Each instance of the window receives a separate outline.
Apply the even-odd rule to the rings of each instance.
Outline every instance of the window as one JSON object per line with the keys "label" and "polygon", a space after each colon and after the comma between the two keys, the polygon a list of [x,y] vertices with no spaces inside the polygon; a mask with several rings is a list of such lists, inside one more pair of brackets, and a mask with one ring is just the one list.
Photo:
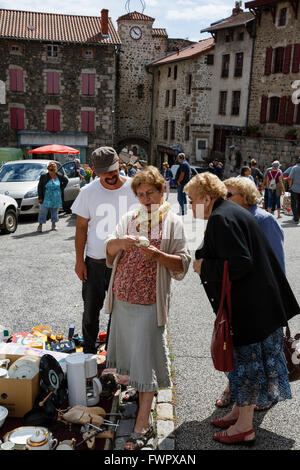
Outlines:
{"label": "window", "polygon": [[270,109],[269,118],[269,122],[273,123],[278,122],[279,112],[280,98],[278,97],[271,97],[270,100]]}
{"label": "window", "polygon": [[244,32],[240,32],[238,35],[238,39],[239,41],[243,41],[244,39]]}
{"label": "window", "polygon": [[143,84],[139,84],[137,87],[137,94],[139,99],[143,99],[144,97],[144,86]]}
{"label": "window", "polygon": [[86,58],[93,58],[94,56],[94,50],[92,49],[84,49],[83,52],[83,56]]}
{"label": "window", "polygon": [[15,44],[9,44],[8,48],[10,53],[16,55],[21,55],[23,52],[23,45]]}
{"label": "window", "polygon": [[188,77],[187,90],[187,94],[189,95],[191,94],[192,82],[192,74],[189,74]]}
{"label": "window", "polygon": [[297,73],[299,72],[300,56],[300,45],[299,43],[294,45],[293,55],[292,68],[292,73]]}
{"label": "window", "polygon": [[177,66],[178,65],[174,66],[174,80],[178,79],[177,78]]}
{"label": "window", "polygon": [[241,92],[239,91],[233,91],[232,94],[232,107],[231,114],[234,115],[239,115],[240,107],[240,100]]}
{"label": "window", "polygon": [[20,92],[24,91],[23,84],[23,71],[20,69],[11,69],[9,70],[10,84],[10,91],[13,92]]}
{"label": "window", "polygon": [[300,124],[300,104],[298,104],[297,109],[296,120],[296,124]]}
{"label": "window", "polygon": [[168,70],[168,77],[171,77],[171,67],[169,67]]}
{"label": "window", "polygon": [[10,125],[11,129],[16,130],[20,130],[24,129],[24,109],[22,108],[10,108]]}
{"label": "window", "polygon": [[94,95],[95,93],[95,74],[83,73],[82,74],[82,94],[85,95]]}
{"label": "window", "polygon": [[55,45],[50,44],[52,45],[47,45],[47,57],[50,58],[54,58],[58,57],[58,47],[59,46]]}
{"label": "window", "polygon": [[232,42],[234,38],[233,35],[233,30],[229,30],[225,32],[225,42]]}
{"label": "window", "polygon": [[93,111],[82,111],[81,114],[81,128],[82,132],[95,132],[95,112]]}
{"label": "window", "polygon": [[221,77],[223,78],[227,78],[229,75],[229,71],[230,55],[228,54],[226,54],[222,56],[222,66]]}
{"label": "window", "polygon": [[206,64],[209,65],[214,65],[214,54],[210,54],[206,55]]}
{"label": "window", "polygon": [[59,94],[59,73],[57,72],[48,72],[46,73],[47,87],[47,93],[50,94]]}
{"label": "window", "polygon": [[281,73],[283,72],[283,68],[284,50],[286,48],[282,47],[279,47],[275,49],[274,68],[274,73]]}
{"label": "window", "polygon": [[52,110],[47,110],[46,129],[50,132],[56,132],[60,131],[60,110],[56,110],[50,109]]}
{"label": "window", "polygon": [[243,52],[239,52],[241,53],[236,53],[235,58],[235,67],[234,76],[236,77],[240,77],[242,76],[243,66]]}
{"label": "window", "polygon": [[225,115],[226,113],[226,109],[227,95],[227,91],[222,91],[220,92],[219,101],[219,114],[221,115]]}
{"label": "window", "polygon": [[286,20],[287,8],[282,8],[279,13],[278,27],[279,26],[285,26],[286,24]]}
{"label": "window", "polygon": [[175,88],[172,92],[172,105],[173,107],[176,106],[176,90]]}
{"label": "window", "polygon": [[187,124],[185,127],[185,141],[189,141],[190,139],[190,128]]}
{"label": "window", "polygon": [[168,120],[165,120],[164,123],[164,139],[167,140],[168,138]]}
{"label": "window", "polygon": [[166,90],[165,99],[165,107],[168,107],[169,105],[170,94],[170,90]]}
{"label": "window", "polygon": [[171,128],[170,133],[170,137],[173,141],[175,138],[175,129],[176,123],[175,121],[171,121]]}
{"label": "window", "polygon": [[185,117],[185,121],[188,122],[190,121],[190,114],[191,113],[187,112]]}

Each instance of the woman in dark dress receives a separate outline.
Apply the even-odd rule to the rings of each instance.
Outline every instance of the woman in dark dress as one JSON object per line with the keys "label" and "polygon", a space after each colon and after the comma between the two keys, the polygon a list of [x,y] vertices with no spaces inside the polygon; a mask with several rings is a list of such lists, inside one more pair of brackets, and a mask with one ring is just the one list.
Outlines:
{"label": "woman in dark dress", "polygon": [[252,215],[247,210],[232,202],[225,200],[227,193],[226,187],[220,179],[209,173],[201,173],[191,179],[184,189],[188,195],[195,218],[203,218],[208,221],[202,246],[196,252],[196,258],[193,269],[199,274],[205,290],[215,314],[219,307],[224,260],[228,260],[231,287],[234,354],[234,370],[228,374],[231,394],[235,401],[232,411],[222,419],[212,420],[212,424],[225,430],[215,434],[214,439],[226,444],[239,443],[252,444],[255,440],[255,432],[253,428],[253,417],[254,405],[263,406],[269,403],[292,398],[283,348],[283,328],[289,319],[300,313],[300,309],[281,267],[268,241]]}

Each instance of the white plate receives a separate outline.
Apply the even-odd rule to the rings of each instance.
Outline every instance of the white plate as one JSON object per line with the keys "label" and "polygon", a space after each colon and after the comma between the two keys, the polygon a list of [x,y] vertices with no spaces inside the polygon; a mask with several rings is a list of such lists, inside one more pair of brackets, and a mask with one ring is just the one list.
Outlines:
{"label": "white plate", "polygon": [[4,442],[12,442],[15,444],[16,448],[20,449],[25,448],[27,439],[31,437],[36,431],[37,430],[41,430],[45,433],[48,433],[49,436],[52,437],[52,435],[48,430],[48,429],[44,427],[34,426],[23,426],[25,427],[20,427],[13,430],[5,434],[4,438]]}

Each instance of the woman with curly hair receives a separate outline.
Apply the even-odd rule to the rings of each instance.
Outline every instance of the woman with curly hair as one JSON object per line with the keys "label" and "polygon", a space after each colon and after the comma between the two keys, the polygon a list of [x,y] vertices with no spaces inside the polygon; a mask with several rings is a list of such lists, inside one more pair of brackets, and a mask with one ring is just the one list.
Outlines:
{"label": "woman with curly hair", "polygon": [[[194,217],[199,217],[208,220],[202,245],[195,253],[194,271],[199,274],[209,300],[215,313],[217,313],[220,303],[222,281],[224,262],[228,261],[229,276],[231,283],[231,292],[234,366],[232,371],[228,373],[231,394],[235,402],[231,411],[221,419],[212,420],[211,424],[225,430],[215,433],[214,439],[225,444],[253,444],[255,440],[255,431],[253,427],[253,414],[255,405],[266,406],[270,401],[275,402],[291,398],[291,393],[283,347],[283,328],[289,319],[300,313],[300,309],[281,267],[267,239],[253,216],[242,207],[226,199],[228,191],[224,183],[211,173],[202,173],[193,177],[184,189],[187,193],[192,207]],[[257,304],[259,298],[259,309]]]}

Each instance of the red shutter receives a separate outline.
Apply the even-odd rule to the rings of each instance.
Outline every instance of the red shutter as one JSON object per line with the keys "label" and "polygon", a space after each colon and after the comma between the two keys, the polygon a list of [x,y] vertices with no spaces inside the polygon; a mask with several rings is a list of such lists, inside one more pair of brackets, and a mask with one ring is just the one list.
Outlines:
{"label": "red shutter", "polygon": [[47,117],[46,130],[51,132],[52,131],[54,130],[53,125],[53,110],[47,110]]}
{"label": "red shutter", "polygon": [[83,73],[82,76],[82,94],[87,95],[89,94],[89,75],[85,73]]}
{"label": "red shutter", "polygon": [[294,47],[293,57],[292,68],[292,73],[298,73],[299,71],[300,52],[300,44],[295,44]]}
{"label": "red shutter", "polygon": [[17,129],[17,108],[10,108],[10,123],[11,129]]}
{"label": "red shutter", "polygon": [[288,45],[287,47],[286,45],[284,57],[283,73],[286,74],[290,73],[290,67],[291,57],[292,49],[292,45]]}
{"label": "red shutter", "polygon": [[288,125],[293,125],[294,121],[294,112],[295,106],[293,102],[291,97],[289,97],[288,100],[287,104],[286,119],[285,124]]}
{"label": "red shutter", "polygon": [[286,105],[287,98],[284,96],[280,98],[279,112],[278,121],[279,124],[282,125],[285,123]]}
{"label": "red shutter", "polygon": [[22,92],[23,90],[23,71],[19,69],[15,71],[17,72],[17,91]]}
{"label": "red shutter", "polygon": [[88,112],[86,111],[82,111],[81,114],[81,128],[82,132],[88,132]]}
{"label": "red shutter", "polygon": [[59,72],[53,72],[53,93],[58,94],[59,94]]}
{"label": "red shutter", "polygon": [[10,91],[17,91],[17,70],[15,69],[11,69],[9,70],[10,84]]}
{"label": "red shutter", "polygon": [[22,108],[18,108],[17,111],[17,121],[18,129],[20,130],[24,129],[24,109]]}
{"label": "red shutter", "polygon": [[53,110],[53,130],[57,132],[58,131],[60,131],[60,111],[58,110]]}
{"label": "red shutter", "polygon": [[93,111],[91,111],[87,114],[89,114],[88,119],[89,123],[88,124],[88,128],[89,132],[95,132],[95,112]]}
{"label": "red shutter", "polygon": [[88,75],[89,83],[89,87],[88,94],[90,95],[94,95],[95,93],[95,74],[90,74]]}
{"label": "red shutter", "polygon": [[268,47],[266,50],[266,54],[265,69],[265,75],[269,75],[271,74],[272,62],[272,57],[273,49],[272,47]]}
{"label": "red shutter", "polygon": [[261,108],[260,119],[260,123],[266,123],[267,112],[268,98],[267,96],[262,96],[261,101]]}
{"label": "red shutter", "polygon": [[47,93],[51,94],[52,92],[53,94],[53,72],[47,72],[46,77],[47,75]]}

